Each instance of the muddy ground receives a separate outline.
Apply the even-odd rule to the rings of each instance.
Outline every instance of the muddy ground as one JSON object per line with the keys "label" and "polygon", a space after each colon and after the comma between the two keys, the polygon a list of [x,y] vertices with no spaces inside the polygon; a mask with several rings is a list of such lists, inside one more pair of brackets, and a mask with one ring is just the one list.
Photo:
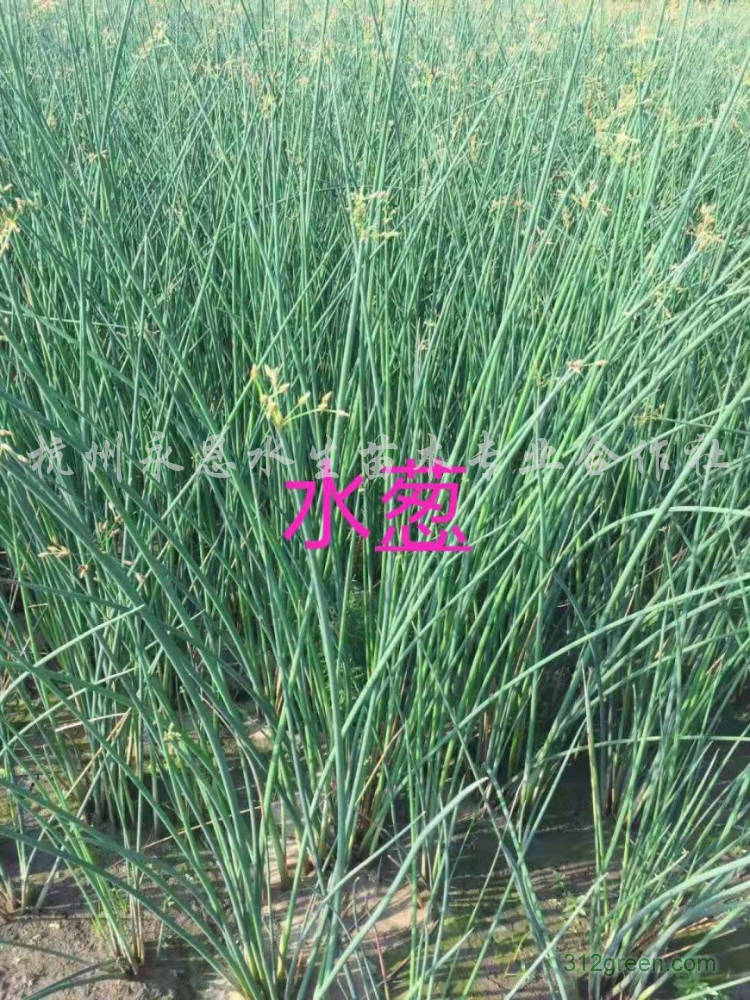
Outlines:
{"label": "muddy ground", "polygon": [[[113,968],[105,940],[67,876],[57,875],[41,912],[0,923],[0,1000],[21,1000],[58,981],[69,981],[55,996],[69,1000],[229,1000],[230,993],[178,938],[162,937],[158,957],[151,953],[143,975],[137,982]],[[594,874],[594,840],[586,780],[582,780],[578,791],[568,782],[565,803],[551,810],[533,840],[527,857],[533,882],[550,930],[562,928],[579,898],[590,888]],[[450,995],[458,997],[478,955],[508,879],[507,868],[496,860],[497,835],[487,824],[462,830],[460,856],[451,883],[443,953],[463,937],[469,916],[478,906],[485,921],[463,945],[459,969]],[[503,1000],[523,968],[532,962],[536,951],[520,902],[505,906],[503,923],[493,929],[491,941],[469,995],[478,1000]],[[389,975],[390,998],[400,996],[400,971],[407,962],[410,948],[411,901],[408,888],[401,888],[375,927],[371,942],[373,962],[377,963],[376,944]],[[718,940],[715,951],[719,971],[712,981],[716,985],[750,975],[750,928],[733,928]],[[388,879],[366,872],[353,884],[347,911],[360,925],[380,900]],[[565,937],[565,951],[587,952],[586,918],[577,918]],[[519,1000],[548,1000],[549,992],[540,976],[535,978],[518,994]],[[750,985],[740,985],[720,994],[730,1000],[750,1000]],[[585,985],[569,977],[569,998],[585,997]],[[7,841],[0,845],[3,863],[12,869],[13,845]],[[145,926],[145,939],[153,941],[158,937],[156,924]]]}

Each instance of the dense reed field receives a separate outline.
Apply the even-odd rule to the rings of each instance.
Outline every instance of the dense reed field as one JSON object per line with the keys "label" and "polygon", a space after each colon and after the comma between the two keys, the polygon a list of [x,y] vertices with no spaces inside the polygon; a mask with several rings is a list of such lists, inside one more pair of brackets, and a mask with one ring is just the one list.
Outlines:
{"label": "dense reed field", "polygon": [[[566,3],[547,0],[5,0],[0,16],[0,911],[11,927],[45,913],[64,884],[119,970],[136,981],[167,947],[179,947],[237,998],[637,997],[726,995],[732,985],[649,965],[661,955],[705,956],[750,917],[748,669],[750,642],[750,337],[750,9],[745,3]],[[449,551],[381,551],[391,480],[384,464],[442,460],[460,487]],[[534,853],[559,814],[578,820],[578,832],[563,834],[563,855],[590,838],[585,885],[555,910],[543,901]],[[319,544],[321,498],[292,535],[302,496],[287,480],[332,487],[330,537]],[[621,961],[618,971],[570,969],[570,949]],[[102,970],[85,961],[73,985]],[[53,996],[47,983],[23,995]]]}

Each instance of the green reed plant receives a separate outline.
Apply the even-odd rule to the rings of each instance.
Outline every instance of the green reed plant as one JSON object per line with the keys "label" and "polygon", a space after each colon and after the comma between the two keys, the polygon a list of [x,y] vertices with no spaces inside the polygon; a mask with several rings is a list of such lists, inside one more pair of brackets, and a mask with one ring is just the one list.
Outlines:
{"label": "green reed plant", "polygon": [[[558,955],[584,917],[591,949],[656,955],[698,925],[704,949],[746,911],[746,730],[727,732],[744,708],[748,635],[745,332],[749,307],[747,15],[740,5],[488,4],[172,3],[10,2],[0,14],[0,442],[3,639],[0,788],[14,818],[6,824],[28,885],[34,851],[69,873],[107,934],[112,955],[137,975],[146,956],[145,914],[177,936],[244,997],[472,995],[482,985],[496,934],[520,902],[534,955],[510,994],[539,972],[552,996],[574,996]],[[386,477],[368,477],[348,502],[373,534],[365,541],[334,518],[330,547],[313,551],[318,507],[290,542],[283,535],[297,510],[284,480],[313,478],[328,439],[341,486],[358,473],[370,442],[396,443],[387,459],[403,461],[437,440],[442,458],[467,466],[458,513],[471,553],[379,554]],[[529,855],[555,804],[571,793],[582,764],[594,841],[590,887],[561,927],[545,913]],[[480,830],[488,856],[477,898],[461,909],[462,862],[472,849],[466,830]],[[407,955],[391,967],[377,929],[405,892]],[[588,995],[653,995],[657,983],[590,977]],[[389,873],[374,908],[362,912],[356,886],[373,869]],[[564,469],[524,469],[547,441]],[[595,433],[611,454],[605,470],[582,458]],[[35,471],[33,454],[55,437],[64,450]],[[172,469],[147,462],[161,433]]]}

